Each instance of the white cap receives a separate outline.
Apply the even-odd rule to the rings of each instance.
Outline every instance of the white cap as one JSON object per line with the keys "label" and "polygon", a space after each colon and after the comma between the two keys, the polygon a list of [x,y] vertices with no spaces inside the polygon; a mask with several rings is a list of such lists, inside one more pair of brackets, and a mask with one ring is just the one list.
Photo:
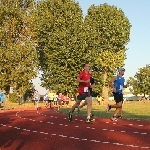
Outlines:
{"label": "white cap", "polygon": [[121,71],[125,71],[125,69],[123,68],[119,68],[118,71],[119,73]]}

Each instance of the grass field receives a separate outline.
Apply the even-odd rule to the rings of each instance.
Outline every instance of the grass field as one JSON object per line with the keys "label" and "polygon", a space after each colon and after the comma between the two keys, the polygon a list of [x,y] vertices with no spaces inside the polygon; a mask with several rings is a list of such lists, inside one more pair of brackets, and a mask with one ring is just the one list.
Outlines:
{"label": "grass field", "polygon": [[[149,120],[150,122],[150,101],[141,102],[137,101],[131,101],[128,103],[123,104],[123,115],[125,119],[140,120]],[[93,111],[92,111],[96,117],[103,118],[108,118],[112,117],[115,109],[111,109],[107,114],[105,111],[106,107],[108,103],[103,105],[97,105],[97,102],[94,102],[93,105]],[[81,111],[79,115],[86,116],[86,105]],[[66,108],[63,108],[59,110],[61,111],[59,112],[64,113],[68,113],[70,109]],[[109,104],[114,104],[114,102],[113,101],[109,101]]]}
{"label": "grass field", "polygon": [[[146,120],[150,121],[150,101],[141,102],[137,101],[131,101],[128,103],[123,104],[123,111],[124,117],[125,119],[142,120]],[[115,109],[111,109],[107,114],[105,111],[106,107],[108,103],[110,104],[114,104],[114,101],[108,101],[103,104],[105,105],[98,105],[97,102],[93,102],[93,111],[92,111],[96,117],[103,118],[108,118],[112,117]],[[23,108],[27,108],[34,107],[34,104],[30,102],[31,103],[25,103],[21,105],[19,105],[16,103],[7,102],[6,105],[6,106],[8,109]],[[64,107],[59,110],[60,113],[64,113],[68,114],[68,113],[71,108],[71,106],[68,108]],[[84,116],[86,116],[86,106],[83,107],[79,115]],[[44,106],[42,102],[40,102],[39,105],[41,107],[43,107]],[[4,108],[1,105],[0,109]],[[76,111],[75,114],[77,114]]]}

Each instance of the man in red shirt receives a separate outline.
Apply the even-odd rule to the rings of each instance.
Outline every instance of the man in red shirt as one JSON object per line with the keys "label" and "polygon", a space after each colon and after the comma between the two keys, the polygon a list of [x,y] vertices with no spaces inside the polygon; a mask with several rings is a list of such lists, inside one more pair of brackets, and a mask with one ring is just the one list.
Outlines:
{"label": "man in red shirt", "polygon": [[86,100],[87,104],[87,118],[86,122],[90,123],[91,121],[92,123],[92,118],[91,120],[90,116],[92,109],[92,98],[90,94],[90,87],[91,89],[90,81],[91,75],[90,71],[90,67],[89,63],[87,63],[83,65],[84,69],[84,70],[80,72],[77,78],[77,81],[79,84],[78,92],[79,94],[77,97],[76,103],[73,105],[71,111],[69,113],[69,117],[68,115],[69,121],[72,121],[72,115],[75,109],[76,108],[81,104],[79,103],[83,100]]}

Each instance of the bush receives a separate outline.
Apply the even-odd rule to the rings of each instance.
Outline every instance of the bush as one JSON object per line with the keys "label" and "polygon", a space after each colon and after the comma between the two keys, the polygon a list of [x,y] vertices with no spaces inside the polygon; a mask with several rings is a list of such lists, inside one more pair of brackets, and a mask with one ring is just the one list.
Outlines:
{"label": "bush", "polygon": [[17,93],[10,93],[9,96],[9,100],[14,103],[18,103],[18,98]]}

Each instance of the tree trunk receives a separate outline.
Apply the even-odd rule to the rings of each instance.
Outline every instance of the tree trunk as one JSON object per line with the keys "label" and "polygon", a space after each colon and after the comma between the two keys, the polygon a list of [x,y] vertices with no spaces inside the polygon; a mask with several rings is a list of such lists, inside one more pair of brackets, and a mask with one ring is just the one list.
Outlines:
{"label": "tree trunk", "polygon": [[104,97],[104,100],[108,100],[108,87],[106,83],[107,76],[107,72],[105,71],[103,75],[103,84],[104,82],[102,92],[102,97]]}

